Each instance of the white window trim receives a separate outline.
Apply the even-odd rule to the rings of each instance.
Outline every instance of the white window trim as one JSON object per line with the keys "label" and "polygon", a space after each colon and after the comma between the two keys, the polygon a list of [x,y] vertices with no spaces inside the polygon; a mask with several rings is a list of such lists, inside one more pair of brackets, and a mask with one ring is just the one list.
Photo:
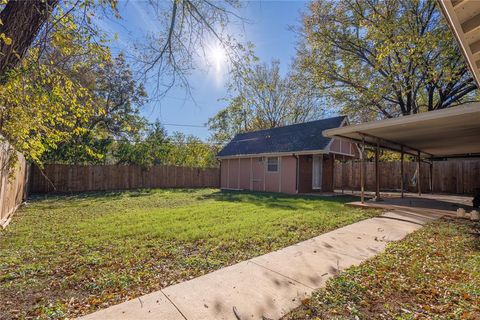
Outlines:
{"label": "white window trim", "polygon": [[[278,173],[279,171],[279,157],[267,157],[266,162],[266,171],[269,173]],[[269,159],[276,159],[276,170],[269,170]]]}

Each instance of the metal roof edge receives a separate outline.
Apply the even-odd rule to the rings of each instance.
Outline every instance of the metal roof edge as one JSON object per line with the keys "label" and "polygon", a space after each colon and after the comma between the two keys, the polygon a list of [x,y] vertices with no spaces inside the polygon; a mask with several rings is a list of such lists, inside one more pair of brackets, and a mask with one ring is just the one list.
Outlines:
{"label": "metal roof edge", "polygon": [[398,125],[412,121],[421,121],[437,119],[453,116],[459,114],[479,112],[480,110],[480,102],[473,102],[462,105],[439,110],[426,112],[394,118],[379,120],[336,128],[324,130],[322,133],[326,138],[332,138],[336,135],[340,135],[344,133],[356,132],[395,125]]}

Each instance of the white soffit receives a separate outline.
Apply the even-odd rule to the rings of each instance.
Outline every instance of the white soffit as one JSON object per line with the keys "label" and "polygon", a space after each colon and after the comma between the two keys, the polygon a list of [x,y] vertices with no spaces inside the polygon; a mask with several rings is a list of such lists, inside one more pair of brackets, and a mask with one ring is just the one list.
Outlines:
{"label": "white soffit", "polygon": [[474,77],[477,84],[480,88],[480,0],[437,0],[441,7],[444,15],[455,35]]}
{"label": "white soffit", "polygon": [[378,143],[381,147],[400,151],[402,145],[404,147],[404,151],[411,154],[421,151],[423,155],[437,157],[446,157],[472,155],[480,155],[480,101],[446,109],[389,119],[342,127],[323,131],[323,135],[330,138],[337,137],[360,142],[363,138],[366,144],[374,145]]}

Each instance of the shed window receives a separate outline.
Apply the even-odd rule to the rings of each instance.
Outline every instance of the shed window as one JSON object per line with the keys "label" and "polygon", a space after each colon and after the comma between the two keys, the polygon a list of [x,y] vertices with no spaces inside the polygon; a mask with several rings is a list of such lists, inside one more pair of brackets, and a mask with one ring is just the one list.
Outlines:
{"label": "shed window", "polygon": [[278,157],[268,157],[267,162],[267,171],[270,172],[277,172],[278,170]]}

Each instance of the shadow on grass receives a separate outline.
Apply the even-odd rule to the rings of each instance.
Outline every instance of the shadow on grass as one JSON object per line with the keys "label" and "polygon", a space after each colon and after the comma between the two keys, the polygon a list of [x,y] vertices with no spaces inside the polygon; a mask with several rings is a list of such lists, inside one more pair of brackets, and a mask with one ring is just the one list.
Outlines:
{"label": "shadow on grass", "polygon": [[297,210],[304,209],[305,205],[326,204],[342,204],[358,200],[358,197],[350,196],[326,196],[304,195],[289,195],[277,193],[243,191],[242,191],[221,190],[207,195],[198,196],[197,200],[212,200],[224,202],[232,202],[247,203],[266,207],[282,209]]}
{"label": "shadow on grass", "polygon": [[459,208],[463,208],[467,211],[473,210],[473,206],[462,203],[456,203],[443,200],[439,199],[434,199],[424,198],[413,196],[408,196],[404,198],[386,198],[385,201],[386,204],[396,205],[409,207],[414,208],[446,210],[454,212]]}
{"label": "shadow on grass", "polygon": [[43,201],[48,202],[54,202],[58,200],[87,200],[92,203],[110,201],[115,200],[119,200],[125,197],[135,198],[149,196],[159,192],[166,192],[178,194],[183,193],[188,193],[202,188],[154,188],[148,189],[145,188],[141,189],[132,189],[108,191],[92,191],[69,193],[56,193],[38,194],[28,195],[28,201],[31,202]]}
{"label": "shadow on grass", "polygon": [[115,200],[120,199],[125,196],[132,197],[139,197],[148,196],[154,193],[154,189],[134,189],[130,190],[103,191],[96,191],[76,193],[59,193],[37,194],[30,195],[28,198],[28,201],[45,201],[68,200],[88,200],[94,202],[96,201],[101,202],[108,200]]}
{"label": "shadow on grass", "polygon": [[[330,196],[312,195],[291,195],[276,193],[262,192],[221,190],[202,195],[197,195],[195,199],[199,201],[206,200],[211,200],[223,202],[233,202],[253,204],[259,206],[271,208],[293,210],[300,210],[323,204],[329,205],[342,204],[358,200],[358,197],[347,195]],[[30,196],[28,200],[32,202],[41,202],[44,209],[52,208],[50,209],[58,208],[58,204],[57,200],[63,200],[62,207],[78,206],[78,200],[88,200],[88,205],[92,205],[112,201],[119,200],[128,197],[134,198],[151,196],[156,193],[166,192],[171,193],[178,194],[182,193],[188,195],[188,193],[199,189],[177,188],[168,188],[166,189],[139,189],[98,192],[89,192],[61,194],[54,194],[54,193]]]}

